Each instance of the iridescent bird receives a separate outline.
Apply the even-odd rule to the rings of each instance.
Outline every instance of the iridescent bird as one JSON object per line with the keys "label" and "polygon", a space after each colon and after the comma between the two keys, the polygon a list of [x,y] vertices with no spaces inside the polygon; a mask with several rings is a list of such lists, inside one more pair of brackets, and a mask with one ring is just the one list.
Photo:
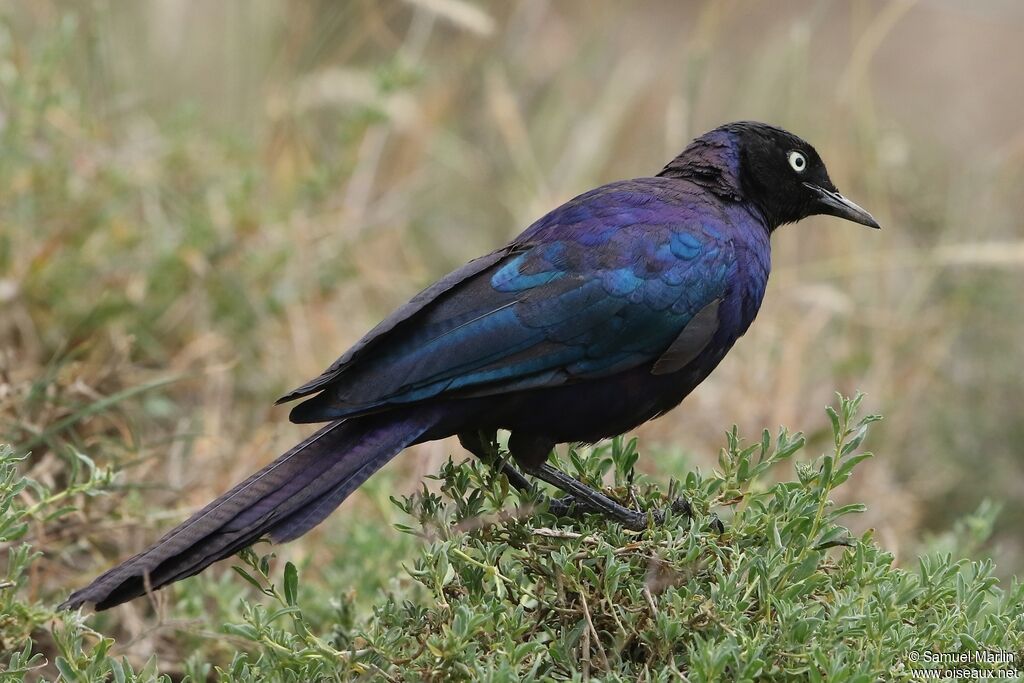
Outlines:
{"label": "iridescent bird", "polygon": [[627,431],[674,408],[709,375],[754,320],[764,296],[770,268],[770,235],[781,225],[825,213],[878,229],[873,216],[837,192],[818,153],[804,140],[777,127],[751,121],[726,124],[696,139],[656,176],[615,182],[582,194],[544,216],[506,246],[474,260],[430,286],[375,327],[321,375],[284,396],[279,402],[306,399],[291,410],[292,421],[327,425],[165,535],[157,544],[115,567],[69,597],[64,608],[93,603],[100,611],[193,575],[265,537],[279,543],[297,538],[319,523],[372,474],[409,445],[455,435],[474,455],[489,458],[497,429],[508,429],[512,462],[501,465],[512,486],[529,487],[524,473],[548,482],[569,495],[553,504],[562,512],[568,500],[632,528],[642,528],[649,519],[548,465],[546,456],[557,443],[598,441]]}

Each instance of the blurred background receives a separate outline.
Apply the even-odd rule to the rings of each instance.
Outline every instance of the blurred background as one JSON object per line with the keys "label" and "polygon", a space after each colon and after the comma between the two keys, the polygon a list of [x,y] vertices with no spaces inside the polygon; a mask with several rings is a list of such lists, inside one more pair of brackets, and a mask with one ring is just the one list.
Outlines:
{"label": "blurred background", "polygon": [[[665,481],[693,466],[712,467],[730,424],[752,439],[781,424],[809,433],[811,455],[829,447],[824,407],[836,392],[867,392],[866,407],[886,417],[868,439],[875,454],[841,495],[869,504],[858,530],[872,527],[899,562],[914,564],[920,546],[987,499],[1004,505],[990,547],[1003,575],[1024,572],[1024,389],[1024,240],[1023,5],[1015,1],[604,2],[189,0],[0,3],[0,440],[31,453],[25,472],[59,490],[75,480],[83,463],[117,470],[108,496],[72,496],[82,511],[30,530],[32,544],[45,551],[29,590],[52,601],[149,541],[306,434],[273,399],[319,372],[380,318],[446,271],[507,241],[550,208],[604,181],[654,174],[693,137],[725,121],[748,118],[780,124],[815,143],[842,192],[872,211],[886,229],[878,233],[824,217],[782,229],[774,236],[774,272],[761,316],[714,375],[675,412],[639,430],[642,469]],[[314,533],[275,552],[303,564],[305,588],[354,597],[343,604],[365,609],[396,580],[414,540],[392,529],[391,489],[410,493],[451,454],[463,458],[455,443],[422,446],[393,462]],[[175,589],[175,604],[139,601],[96,619],[97,629],[120,635],[129,656],[184,657],[188,642],[229,657],[231,640],[203,632],[244,588],[225,564]]]}

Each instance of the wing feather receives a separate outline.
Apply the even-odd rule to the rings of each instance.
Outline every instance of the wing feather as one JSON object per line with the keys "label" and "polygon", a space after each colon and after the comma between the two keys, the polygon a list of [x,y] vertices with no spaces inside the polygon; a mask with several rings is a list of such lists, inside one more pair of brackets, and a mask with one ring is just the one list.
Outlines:
{"label": "wing feather", "polygon": [[688,364],[708,343],[718,326],[717,306],[736,267],[732,244],[706,221],[686,221],[678,206],[666,206],[667,198],[630,202],[631,193],[617,194],[604,188],[567,204],[539,222],[511,246],[464,266],[421,294],[378,326],[322,375],[281,400],[322,392],[292,410],[293,421],[307,422],[338,419],[442,396],[479,396],[568,383],[603,376],[650,363],[654,373],[671,372]]}
{"label": "wing feather", "polygon": [[439,298],[460,284],[492,266],[506,257],[513,247],[509,246],[472,260],[422,291],[376,326],[331,365],[319,376],[277,399],[276,404],[285,403],[318,391],[338,377],[348,366],[362,355],[368,347],[381,338],[386,336]]}

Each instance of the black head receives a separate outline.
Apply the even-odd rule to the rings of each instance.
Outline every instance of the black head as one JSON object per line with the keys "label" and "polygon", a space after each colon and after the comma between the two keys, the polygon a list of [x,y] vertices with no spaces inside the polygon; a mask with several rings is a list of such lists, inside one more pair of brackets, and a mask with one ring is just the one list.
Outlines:
{"label": "black head", "polygon": [[[712,167],[730,166],[726,174],[732,182],[738,183],[740,197],[758,204],[772,229],[814,215],[832,215],[874,228],[881,228],[869,213],[840,194],[830,179],[826,168],[816,150],[806,141],[780,128],[757,122],[737,122],[722,126],[698,138],[665,171],[676,165],[680,168],[696,168],[706,175],[709,161]],[[716,184],[721,183],[725,178],[718,178]]]}

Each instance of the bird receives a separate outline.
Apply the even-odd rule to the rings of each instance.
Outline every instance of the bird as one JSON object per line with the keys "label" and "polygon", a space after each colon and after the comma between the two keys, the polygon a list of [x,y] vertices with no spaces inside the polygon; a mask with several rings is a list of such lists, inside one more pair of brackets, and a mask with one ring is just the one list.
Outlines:
{"label": "bird", "polygon": [[[101,611],[196,574],[262,539],[283,544],[317,526],[372,474],[410,445],[455,436],[470,453],[495,464],[516,488],[531,487],[527,474],[562,490],[569,501],[631,529],[644,529],[649,519],[547,463],[552,447],[564,443],[593,443],[622,434],[675,408],[711,373],[753,322],[765,295],[771,264],[770,236],[779,227],[815,215],[833,216],[876,229],[880,227],[871,214],[839,193],[815,147],[787,130],[760,122],[741,121],[724,124],[694,139],[655,176],[613,182],[583,193],[544,215],[509,243],[454,270],[396,309],[318,376],[283,396],[278,404],[303,399],[289,412],[292,422],[327,424],[166,534],[151,547],[117,565],[71,595],[60,607],[69,610],[88,604]],[[495,462],[493,448],[498,430],[508,430],[509,458]]]}

